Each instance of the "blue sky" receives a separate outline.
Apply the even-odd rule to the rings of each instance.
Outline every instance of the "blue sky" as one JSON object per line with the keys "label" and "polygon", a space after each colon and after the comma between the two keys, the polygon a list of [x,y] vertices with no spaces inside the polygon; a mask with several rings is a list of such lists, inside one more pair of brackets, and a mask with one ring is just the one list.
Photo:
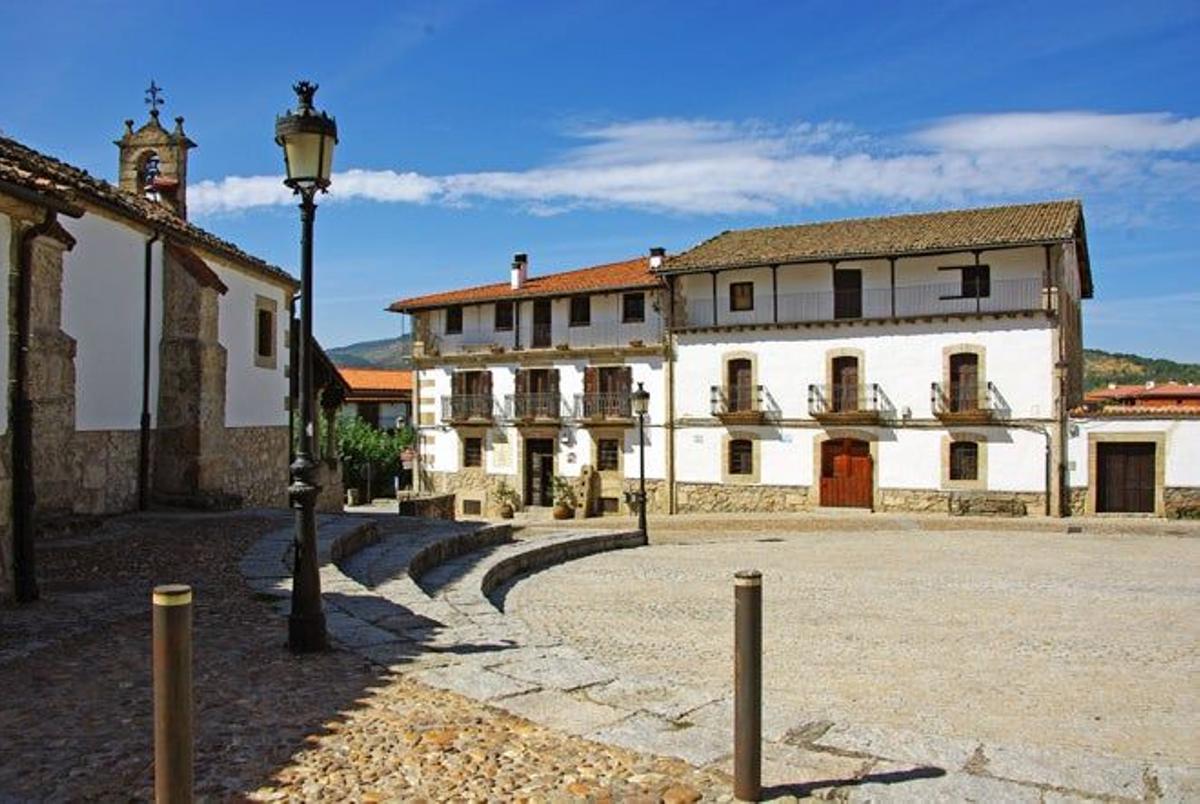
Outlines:
{"label": "blue sky", "polygon": [[498,2],[291,4],[275,8],[253,3],[49,3],[10,9],[0,36],[0,131],[112,180],[122,119],[145,119],[142,91],[152,77],[165,88],[165,118],[181,114],[199,147],[191,156],[189,196],[195,222],[290,270],[297,261],[298,215],[277,181],[282,159],[272,140],[273,116],[293,103],[289,84],[303,76],[321,83],[317,104],[339,118],[336,186],[317,214],[317,334],[327,346],[397,334],[401,321],[381,309],[395,297],[506,278],[512,252],[528,251],[533,273],[623,259],[660,244],[676,252],[725,229],[872,214],[1077,196],[1084,198],[1098,296],[1085,307],[1085,341],[1093,347],[1200,362],[1200,4],[1192,2],[692,3]]}

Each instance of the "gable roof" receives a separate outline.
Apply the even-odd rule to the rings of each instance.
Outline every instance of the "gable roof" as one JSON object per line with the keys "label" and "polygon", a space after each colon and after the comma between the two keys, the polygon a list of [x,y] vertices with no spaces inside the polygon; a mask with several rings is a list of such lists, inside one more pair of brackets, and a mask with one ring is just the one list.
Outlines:
{"label": "gable roof", "polygon": [[634,259],[528,278],[520,289],[513,289],[508,281],[398,300],[388,307],[388,311],[405,313],[459,304],[491,302],[514,299],[561,296],[579,293],[660,286],[661,280],[650,271],[648,257]]}
{"label": "gable roof", "polygon": [[349,386],[349,398],[355,398],[370,394],[384,395],[397,397],[412,391],[412,371],[350,367],[338,367],[339,372]]}
{"label": "gable roof", "polygon": [[1171,381],[1166,383],[1117,385],[1091,390],[1085,396],[1085,402],[1102,402],[1111,400],[1130,399],[1136,400],[1173,399],[1200,399],[1200,386]]}
{"label": "gable roof", "polygon": [[1085,298],[1092,295],[1081,202],[1075,199],[1039,203],[830,221],[795,225],[727,231],[667,260],[658,273],[668,274],[724,268],[757,266],[839,259],[863,259],[1062,242],[1078,238],[1081,242],[1081,276]]}
{"label": "gable roof", "polygon": [[252,273],[297,287],[299,282],[284,270],[249,254],[231,243],[177,216],[166,206],[124,191],[84,170],[42,153],[12,139],[0,136],[0,179],[31,191],[45,194],[56,200],[71,203],[91,202],[150,227],[162,229],[184,243],[210,250]]}

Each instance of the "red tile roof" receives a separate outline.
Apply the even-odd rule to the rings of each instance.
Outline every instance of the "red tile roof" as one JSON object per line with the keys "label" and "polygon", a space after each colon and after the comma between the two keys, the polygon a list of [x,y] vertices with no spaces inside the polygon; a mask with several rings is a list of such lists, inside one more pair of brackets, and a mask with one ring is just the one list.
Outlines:
{"label": "red tile roof", "polygon": [[508,282],[498,283],[398,300],[387,308],[393,312],[408,312],[467,303],[480,303],[534,297],[558,296],[589,292],[658,286],[663,282],[649,271],[648,257],[640,258],[528,278],[522,288],[514,290]]}
{"label": "red tile roof", "polygon": [[350,387],[350,397],[359,397],[368,393],[385,393],[389,395],[399,396],[406,392],[412,392],[412,371],[343,367],[339,367],[338,371]]}
{"label": "red tile roof", "polygon": [[1084,401],[1094,401],[1098,402],[1117,399],[1200,399],[1200,386],[1173,382],[1166,382],[1148,386],[1144,384],[1132,385],[1118,385],[1094,390],[1087,393]]}

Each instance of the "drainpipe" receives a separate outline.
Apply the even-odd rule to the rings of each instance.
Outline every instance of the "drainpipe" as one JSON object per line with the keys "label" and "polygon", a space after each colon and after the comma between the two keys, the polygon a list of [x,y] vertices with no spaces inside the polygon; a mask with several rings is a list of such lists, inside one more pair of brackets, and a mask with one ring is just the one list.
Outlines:
{"label": "drainpipe", "polygon": [[143,511],[148,509],[150,446],[150,425],[151,421],[150,402],[151,319],[152,305],[152,261],[153,245],[160,240],[160,232],[154,231],[150,238],[144,242],[144,261],[142,371],[142,399],[139,440],[138,489],[138,510]]}

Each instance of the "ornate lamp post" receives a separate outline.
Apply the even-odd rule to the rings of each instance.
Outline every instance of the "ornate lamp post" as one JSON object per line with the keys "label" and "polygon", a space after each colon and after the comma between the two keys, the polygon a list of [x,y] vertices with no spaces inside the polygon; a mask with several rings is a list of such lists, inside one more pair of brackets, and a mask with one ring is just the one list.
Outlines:
{"label": "ornate lamp post", "polygon": [[307,81],[301,81],[293,86],[299,101],[298,109],[276,119],[276,141],[283,149],[287,173],[285,184],[301,197],[301,330],[298,340],[298,394],[300,426],[299,441],[291,468],[290,501],[297,512],[294,551],[294,573],[291,612],[289,618],[288,645],[293,652],[300,653],[324,650],[327,644],[317,563],[315,503],[318,492],[313,458],[314,412],[312,327],[313,309],[312,244],[317,192],[326,192],[330,184],[334,147],[337,142],[336,120],[313,108],[313,98],[318,86]]}
{"label": "ornate lamp post", "polygon": [[646,503],[647,499],[645,481],[645,419],[647,414],[650,394],[643,388],[643,382],[638,382],[637,390],[632,393],[631,398],[632,409],[638,419],[640,484],[637,496],[638,500],[638,527],[644,539],[647,535],[647,524]]}

